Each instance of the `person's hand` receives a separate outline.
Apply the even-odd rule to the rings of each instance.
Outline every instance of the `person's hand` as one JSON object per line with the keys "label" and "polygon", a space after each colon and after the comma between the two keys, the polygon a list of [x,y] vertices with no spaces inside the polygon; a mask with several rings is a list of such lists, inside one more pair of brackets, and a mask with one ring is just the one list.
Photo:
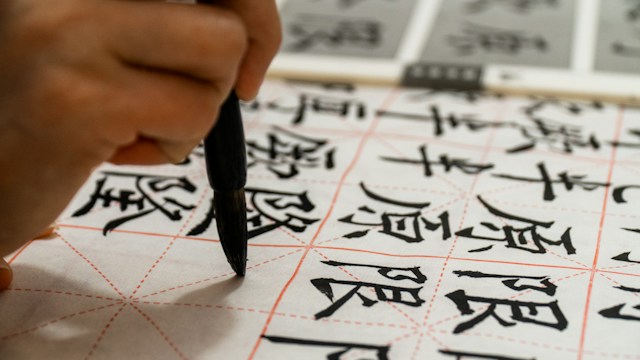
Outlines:
{"label": "person's hand", "polygon": [[3,0],[0,4],[0,256],[13,251],[52,223],[95,167],[106,161],[125,164],[154,164],[181,161],[197,145],[212,126],[219,107],[233,86],[241,99],[255,97],[267,67],[280,44],[280,29],[274,0],[222,0],[214,6],[170,4],[159,1],[85,0]]}
{"label": "person's hand", "polygon": [[4,289],[10,285],[12,278],[12,271],[10,267],[4,259],[0,256],[0,289]]}

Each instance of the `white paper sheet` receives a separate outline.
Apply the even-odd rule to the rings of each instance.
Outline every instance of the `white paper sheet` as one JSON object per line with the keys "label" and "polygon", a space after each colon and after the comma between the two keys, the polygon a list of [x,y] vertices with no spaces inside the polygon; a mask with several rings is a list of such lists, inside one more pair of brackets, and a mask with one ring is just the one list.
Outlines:
{"label": "white paper sheet", "polygon": [[640,111],[604,104],[576,103],[530,98],[505,98],[477,93],[441,93],[422,90],[294,84],[271,81],[266,84],[256,103],[244,105],[250,168],[247,192],[251,234],[247,277],[235,278],[223,255],[210,211],[211,192],[207,184],[201,149],[196,149],[188,164],[147,168],[104,166],[95,172],[59,220],[56,238],[32,242],[8,258],[16,272],[11,288],[0,293],[0,359],[342,359],[640,359],[640,232],[638,222],[640,214]]}

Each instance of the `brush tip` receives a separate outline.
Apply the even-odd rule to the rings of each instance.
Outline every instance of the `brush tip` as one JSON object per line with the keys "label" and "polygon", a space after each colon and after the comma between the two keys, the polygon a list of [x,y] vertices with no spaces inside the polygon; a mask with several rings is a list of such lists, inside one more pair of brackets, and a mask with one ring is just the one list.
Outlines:
{"label": "brush tip", "polygon": [[226,257],[231,267],[238,276],[245,276],[246,272],[247,252],[247,224],[246,203],[244,189],[240,189],[232,192],[214,192],[214,200],[216,219],[220,241]]}

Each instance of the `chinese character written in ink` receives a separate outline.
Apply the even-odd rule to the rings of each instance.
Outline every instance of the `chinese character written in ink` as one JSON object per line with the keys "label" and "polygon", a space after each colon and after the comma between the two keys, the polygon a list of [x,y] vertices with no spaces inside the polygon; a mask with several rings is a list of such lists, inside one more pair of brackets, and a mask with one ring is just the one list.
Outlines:
{"label": "chinese character written in ink", "polygon": [[258,165],[263,165],[280,179],[289,179],[294,177],[299,174],[301,168],[317,168],[321,167],[327,170],[334,169],[334,162],[335,148],[327,148],[328,141],[310,138],[278,127],[274,127],[273,131],[266,133],[267,141],[265,145],[259,144],[257,141],[247,140],[248,167],[252,167]]}
{"label": "chinese character written in ink", "polygon": [[[566,171],[559,173],[557,179],[553,179],[547,170],[546,166],[543,162],[539,162],[536,166],[540,174],[539,178],[519,176],[504,174],[491,174],[496,177],[510,180],[533,183],[540,183],[544,185],[543,198],[546,201],[553,201],[556,197],[554,190],[554,185],[559,184],[563,186],[566,191],[571,191],[575,188],[580,188],[587,191],[592,191],[601,188],[605,188],[610,186],[610,183],[587,181],[585,180],[586,176],[584,175],[571,175]],[[620,199],[624,200],[622,194],[626,188],[632,187],[633,186],[628,186],[618,191]]]}
{"label": "chinese character written in ink", "polygon": [[449,35],[449,44],[457,50],[458,55],[463,56],[468,56],[476,54],[478,52],[497,53],[509,55],[518,55],[524,51],[529,50],[539,52],[545,52],[548,47],[547,41],[543,38],[539,36],[531,36],[522,31],[501,29],[488,26],[466,23],[461,35]]}
{"label": "chinese character written in ink", "polygon": [[461,99],[470,104],[477,104],[480,100],[493,99],[501,99],[505,96],[499,93],[488,92],[481,90],[454,90],[432,89],[428,89],[415,94],[410,95],[409,98],[412,101],[419,101],[428,100],[439,95],[443,95],[452,98]]}
{"label": "chinese character written in ink", "polygon": [[449,173],[453,169],[457,169],[465,174],[471,175],[475,175],[493,168],[494,164],[482,164],[470,163],[469,159],[457,158],[451,158],[446,154],[442,154],[438,156],[438,160],[430,160],[427,151],[427,145],[421,145],[418,150],[420,155],[420,159],[410,159],[386,157],[382,157],[383,160],[391,162],[415,165],[420,165],[422,166],[425,177],[431,177],[433,174],[432,166],[442,166],[445,173]]}
{"label": "chinese character written in ink", "polygon": [[[311,280],[312,285],[323,294],[331,301],[331,305],[325,309],[315,314],[316,320],[332,316],[338,310],[356,295],[360,299],[363,307],[370,307],[380,302],[387,302],[400,304],[413,307],[420,307],[425,301],[420,298],[419,294],[423,287],[403,287],[367,282],[359,281],[339,280],[327,278],[317,278]],[[427,281],[427,277],[420,271],[419,267],[407,268],[402,268],[362,264],[346,263],[331,261],[323,261],[325,265],[340,267],[360,267],[377,269],[378,274],[389,280],[397,282],[404,281],[409,281],[418,284],[423,284]],[[333,286],[343,287],[345,286],[352,288],[340,298],[336,298],[333,290]],[[375,296],[370,298],[372,292]]]}
{"label": "chinese character written in ink", "polygon": [[[185,177],[165,176],[106,171],[102,172],[103,177],[97,180],[95,189],[88,202],[73,213],[72,217],[80,217],[89,213],[95,208],[99,206],[103,208],[116,207],[124,215],[108,222],[103,229],[104,235],[126,223],[154,213],[160,213],[172,221],[180,221],[183,217],[182,212],[195,209],[195,205],[182,204],[179,200],[180,196],[175,196],[180,192],[193,195],[197,188]],[[132,185],[128,187],[122,186],[108,186],[109,180],[129,180]]]}
{"label": "chinese character written in ink", "polygon": [[441,354],[454,357],[457,360],[537,360],[534,358],[520,358],[498,355],[486,354],[467,352],[447,350],[438,350]]}
{"label": "chinese character written in ink", "polygon": [[386,118],[426,122],[432,122],[434,126],[433,136],[440,137],[445,135],[446,130],[450,129],[454,130],[459,127],[463,127],[472,132],[476,132],[488,129],[495,128],[512,127],[514,124],[503,122],[494,122],[476,119],[473,114],[465,114],[459,115],[455,114],[443,115],[440,110],[439,106],[435,105],[429,107],[429,114],[420,114],[404,113],[392,111],[380,110],[377,113],[378,116]]}
{"label": "chinese character written in ink", "polygon": [[[610,144],[615,147],[628,148],[633,148],[635,149],[640,148],[640,141],[632,142],[615,141],[611,141]],[[640,129],[629,129],[627,132],[632,136],[636,137],[640,139]]]}
{"label": "chinese character written in ink", "polygon": [[[500,299],[476,296],[470,296],[463,290],[458,290],[445,295],[452,301],[463,316],[476,316],[459,324],[454,328],[453,333],[458,334],[474,328],[488,318],[494,318],[502,327],[511,327],[521,323],[527,323],[552,328],[563,332],[568,327],[568,322],[560,308],[557,300],[549,302],[532,302],[508,299]],[[473,278],[506,278],[503,284],[515,291],[529,290],[543,293],[548,296],[555,295],[556,286],[552,284],[547,276],[538,277],[528,276],[486,274],[477,272],[458,271],[454,273],[460,277],[465,276]],[[507,320],[497,312],[499,306],[508,308],[511,314]],[[540,285],[517,285],[518,281],[537,280]],[[473,310],[472,303],[481,304],[481,310]]]}
{"label": "chinese character written in ink", "polygon": [[303,15],[297,21],[290,24],[288,30],[288,34],[296,40],[287,49],[294,52],[302,52],[321,45],[333,48],[347,47],[350,48],[357,47],[367,49],[374,49],[380,46],[382,39],[382,26],[377,20],[359,19],[354,19],[342,20],[338,18],[316,15]]}
{"label": "chinese character written in ink", "polygon": [[[326,360],[354,359],[369,360],[389,360],[388,354],[391,346],[381,346],[366,344],[341,342],[323,341],[284,337],[263,335],[263,338],[273,343],[300,346],[328,348],[336,348],[339,350],[326,354]],[[357,359],[354,355],[358,355]]]}
{"label": "chinese character written in ink", "polygon": [[[253,238],[280,228],[284,228],[296,233],[302,233],[311,225],[320,220],[313,218],[307,216],[315,209],[315,205],[309,199],[306,192],[298,193],[276,191],[264,189],[250,188],[246,188],[245,191],[248,197],[247,210],[248,238]],[[198,223],[186,236],[195,236],[203,234],[210,226],[215,218],[214,207],[212,198],[209,210],[203,220]]]}
{"label": "chinese character written in ink", "polygon": [[[612,319],[616,319],[628,321],[640,321],[640,303],[633,305],[623,303],[606,309],[599,311],[599,314],[606,318]],[[637,296],[640,294],[640,289],[623,286],[618,286],[614,288],[624,291],[624,292],[631,293]],[[624,310],[628,307],[631,308],[626,311]]]}
{"label": "chinese character written in ink", "polygon": [[[632,259],[631,255],[631,251],[628,251],[612,257],[613,260],[630,263],[635,264],[640,264],[640,257],[637,259]],[[640,229],[634,229],[624,228],[624,230],[635,233],[640,233]]]}
{"label": "chinese character written in ink", "polygon": [[474,0],[466,4],[466,10],[470,13],[474,14],[484,12],[493,7],[501,7],[516,13],[519,14],[527,14],[533,9],[545,6],[552,8],[558,6],[558,0]]}
{"label": "chinese character written in ink", "polygon": [[[500,242],[506,242],[505,247],[517,249],[536,254],[544,254],[548,251],[545,246],[562,246],[569,255],[575,254],[576,250],[573,246],[570,233],[572,227],[569,227],[564,231],[559,240],[552,240],[547,238],[540,234],[538,228],[550,229],[554,225],[554,221],[546,222],[540,221],[506,213],[492,206],[479,196],[478,199],[489,212],[499,218],[502,224],[498,226],[492,223],[484,221],[477,228],[482,228],[488,230],[493,233],[500,232],[501,236],[496,237],[488,235],[478,235],[475,225],[461,230],[455,234],[461,237],[477,240]],[[471,252],[480,252],[490,250],[493,245],[477,249],[469,251]],[[513,221],[525,224],[521,226],[510,225],[508,221]]]}
{"label": "chinese character written in ink", "polygon": [[[640,22],[640,2],[634,1],[629,1],[629,7],[626,13],[626,19],[627,23],[631,29],[631,37],[634,37],[636,41],[640,40],[640,28],[637,26]],[[627,57],[640,57],[640,45],[631,45],[627,42],[621,41],[616,41],[612,43],[612,50],[614,54]]]}
{"label": "chinese character written in ink", "polygon": [[542,143],[547,144],[552,151],[558,151],[566,153],[572,153],[575,147],[585,148],[589,147],[595,150],[600,149],[600,143],[594,134],[592,134],[585,138],[582,132],[584,130],[579,126],[565,124],[545,117],[540,113],[549,108],[563,110],[574,116],[582,114],[587,109],[603,110],[602,104],[597,102],[593,102],[585,104],[580,104],[576,102],[564,101],[553,99],[537,100],[523,109],[524,113],[533,124],[532,126],[520,126],[521,133],[529,142],[506,151],[509,153],[516,153],[535,148],[537,144]]}
{"label": "chinese character written in ink", "polygon": [[351,116],[358,120],[362,120],[366,118],[367,112],[366,104],[359,100],[351,98],[342,98],[305,94],[304,93],[299,95],[295,104],[289,104],[285,101],[279,100],[275,100],[267,103],[267,108],[271,110],[293,115],[292,124],[297,125],[302,124],[305,120],[307,113],[335,115],[344,118]]}
{"label": "chinese character written in ink", "polygon": [[386,198],[374,193],[366,188],[363,182],[360,186],[362,190],[369,199],[379,202],[383,204],[397,206],[407,210],[396,212],[389,212],[385,211],[379,214],[368,206],[364,205],[358,208],[363,217],[373,218],[372,222],[357,221],[355,213],[339,219],[340,222],[367,227],[370,229],[355,232],[345,235],[346,238],[358,238],[367,235],[369,231],[378,228],[380,233],[411,243],[422,242],[425,238],[423,232],[424,230],[433,232],[441,228],[443,241],[451,237],[451,233],[449,221],[449,215],[446,211],[440,214],[437,221],[432,221],[426,218],[421,212],[429,207],[431,203],[413,203],[394,200]]}

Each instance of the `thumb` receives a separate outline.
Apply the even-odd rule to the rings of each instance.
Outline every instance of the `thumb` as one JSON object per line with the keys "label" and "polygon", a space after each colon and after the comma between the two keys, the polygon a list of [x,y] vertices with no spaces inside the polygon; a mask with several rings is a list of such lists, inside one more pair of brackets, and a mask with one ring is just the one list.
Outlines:
{"label": "thumb", "polygon": [[2,290],[8,287],[12,281],[13,275],[12,271],[8,263],[1,257],[0,258],[0,290]]}

